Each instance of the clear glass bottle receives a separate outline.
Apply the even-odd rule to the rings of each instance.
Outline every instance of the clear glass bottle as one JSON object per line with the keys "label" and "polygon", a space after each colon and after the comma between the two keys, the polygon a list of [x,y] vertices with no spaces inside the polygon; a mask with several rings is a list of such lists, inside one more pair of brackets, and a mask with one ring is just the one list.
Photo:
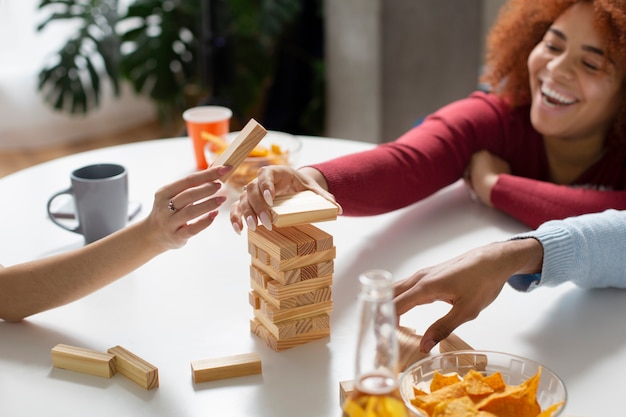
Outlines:
{"label": "clear glass bottle", "polygon": [[402,417],[409,417],[409,412],[401,398],[397,384],[397,371],[399,351],[396,336],[396,316],[393,301],[393,293],[391,273],[383,270],[371,270],[360,275],[361,290],[358,303],[360,319],[356,353],[354,391],[346,400],[343,407],[343,417],[371,416]]}

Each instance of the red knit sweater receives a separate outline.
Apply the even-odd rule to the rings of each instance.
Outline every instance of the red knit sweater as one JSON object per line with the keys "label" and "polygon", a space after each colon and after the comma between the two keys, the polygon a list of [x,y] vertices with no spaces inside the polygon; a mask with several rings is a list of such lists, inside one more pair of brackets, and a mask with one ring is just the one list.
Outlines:
{"label": "red knit sweater", "polygon": [[461,178],[473,154],[480,150],[486,150],[507,161],[511,168],[512,175],[502,175],[492,190],[491,199],[494,207],[535,228],[547,220],[560,219],[581,214],[602,211],[609,208],[626,209],[626,149],[612,150],[569,186],[559,185],[549,182],[549,169],[542,136],[531,126],[528,106],[513,109],[496,95],[476,92],[469,97],[446,106],[425,119],[423,123],[409,131],[395,141],[382,144],[371,150],[334,159],[313,166],[322,172],[328,182],[329,190],[342,206],[345,215],[362,216],[384,213],[415,203]]}

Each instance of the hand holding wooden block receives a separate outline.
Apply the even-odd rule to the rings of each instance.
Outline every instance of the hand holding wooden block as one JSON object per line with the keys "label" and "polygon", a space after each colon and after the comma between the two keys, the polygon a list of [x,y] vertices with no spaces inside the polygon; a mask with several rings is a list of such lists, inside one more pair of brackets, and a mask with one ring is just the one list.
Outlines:
{"label": "hand holding wooden block", "polygon": [[336,220],[339,210],[338,206],[327,200],[323,197],[309,190],[286,196],[280,196],[274,199],[271,209],[272,224],[278,227],[293,226],[333,220]]}
{"label": "hand holding wooden block", "polygon": [[218,165],[233,166],[232,170],[221,178],[221,182],[226,182],[235,170],[266,135],[267,133],[266,129],[253,119],[251,119],[241,131],[235,139],[214,162],[211,166],[220,166]]}

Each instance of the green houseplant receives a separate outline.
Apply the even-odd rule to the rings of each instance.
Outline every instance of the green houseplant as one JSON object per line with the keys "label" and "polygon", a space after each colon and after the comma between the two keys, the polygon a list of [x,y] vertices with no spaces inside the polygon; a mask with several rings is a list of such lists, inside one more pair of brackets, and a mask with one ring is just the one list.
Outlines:
{"label": "green houseplant", "polygon": [[[39,73],[39,88],[47,102],[56,109],[74,114],[84,114],[99,106],[103,88],[111,88],[115,95],[119,95],[121,82],[129,82],[137,93],[146,95],[154,101],[163,120],[178,118],[183,109],[195,105],[202,100],[221,101],[243,117],[256,116],[266,104],[266,93],[276,71],[278,47],[293,27],[303,5],[299,0],[135,0],[123,5],[121,0],[40,0],[39,8],[48,15],[38,26],[38,31],[58,21],[78,21],[77,31]],[[316,95],[321,95],[322,61],[314,57],[306,57],[307,63],[316,74]],[[320,112],[319,97],[313,100],[313,113]]]}

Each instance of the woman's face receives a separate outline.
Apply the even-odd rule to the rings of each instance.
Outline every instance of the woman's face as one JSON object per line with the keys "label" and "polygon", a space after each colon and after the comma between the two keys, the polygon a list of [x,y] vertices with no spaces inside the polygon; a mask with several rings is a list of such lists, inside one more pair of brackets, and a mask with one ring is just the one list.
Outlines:
{"label": "woman's face", "polygon": [[603,40],[593,26],[592,3],[576,3],[559,16],[545,34],[543,39],[533,50],[528,59],[528,65],[532,98],[531,109],[531,121],[536,130],[546,137],[554,137],[577,140],[581,139],[603,141],[606,133],[618,111],[621,102],[622,82],[624,69],[612,62],[605,49]]}

